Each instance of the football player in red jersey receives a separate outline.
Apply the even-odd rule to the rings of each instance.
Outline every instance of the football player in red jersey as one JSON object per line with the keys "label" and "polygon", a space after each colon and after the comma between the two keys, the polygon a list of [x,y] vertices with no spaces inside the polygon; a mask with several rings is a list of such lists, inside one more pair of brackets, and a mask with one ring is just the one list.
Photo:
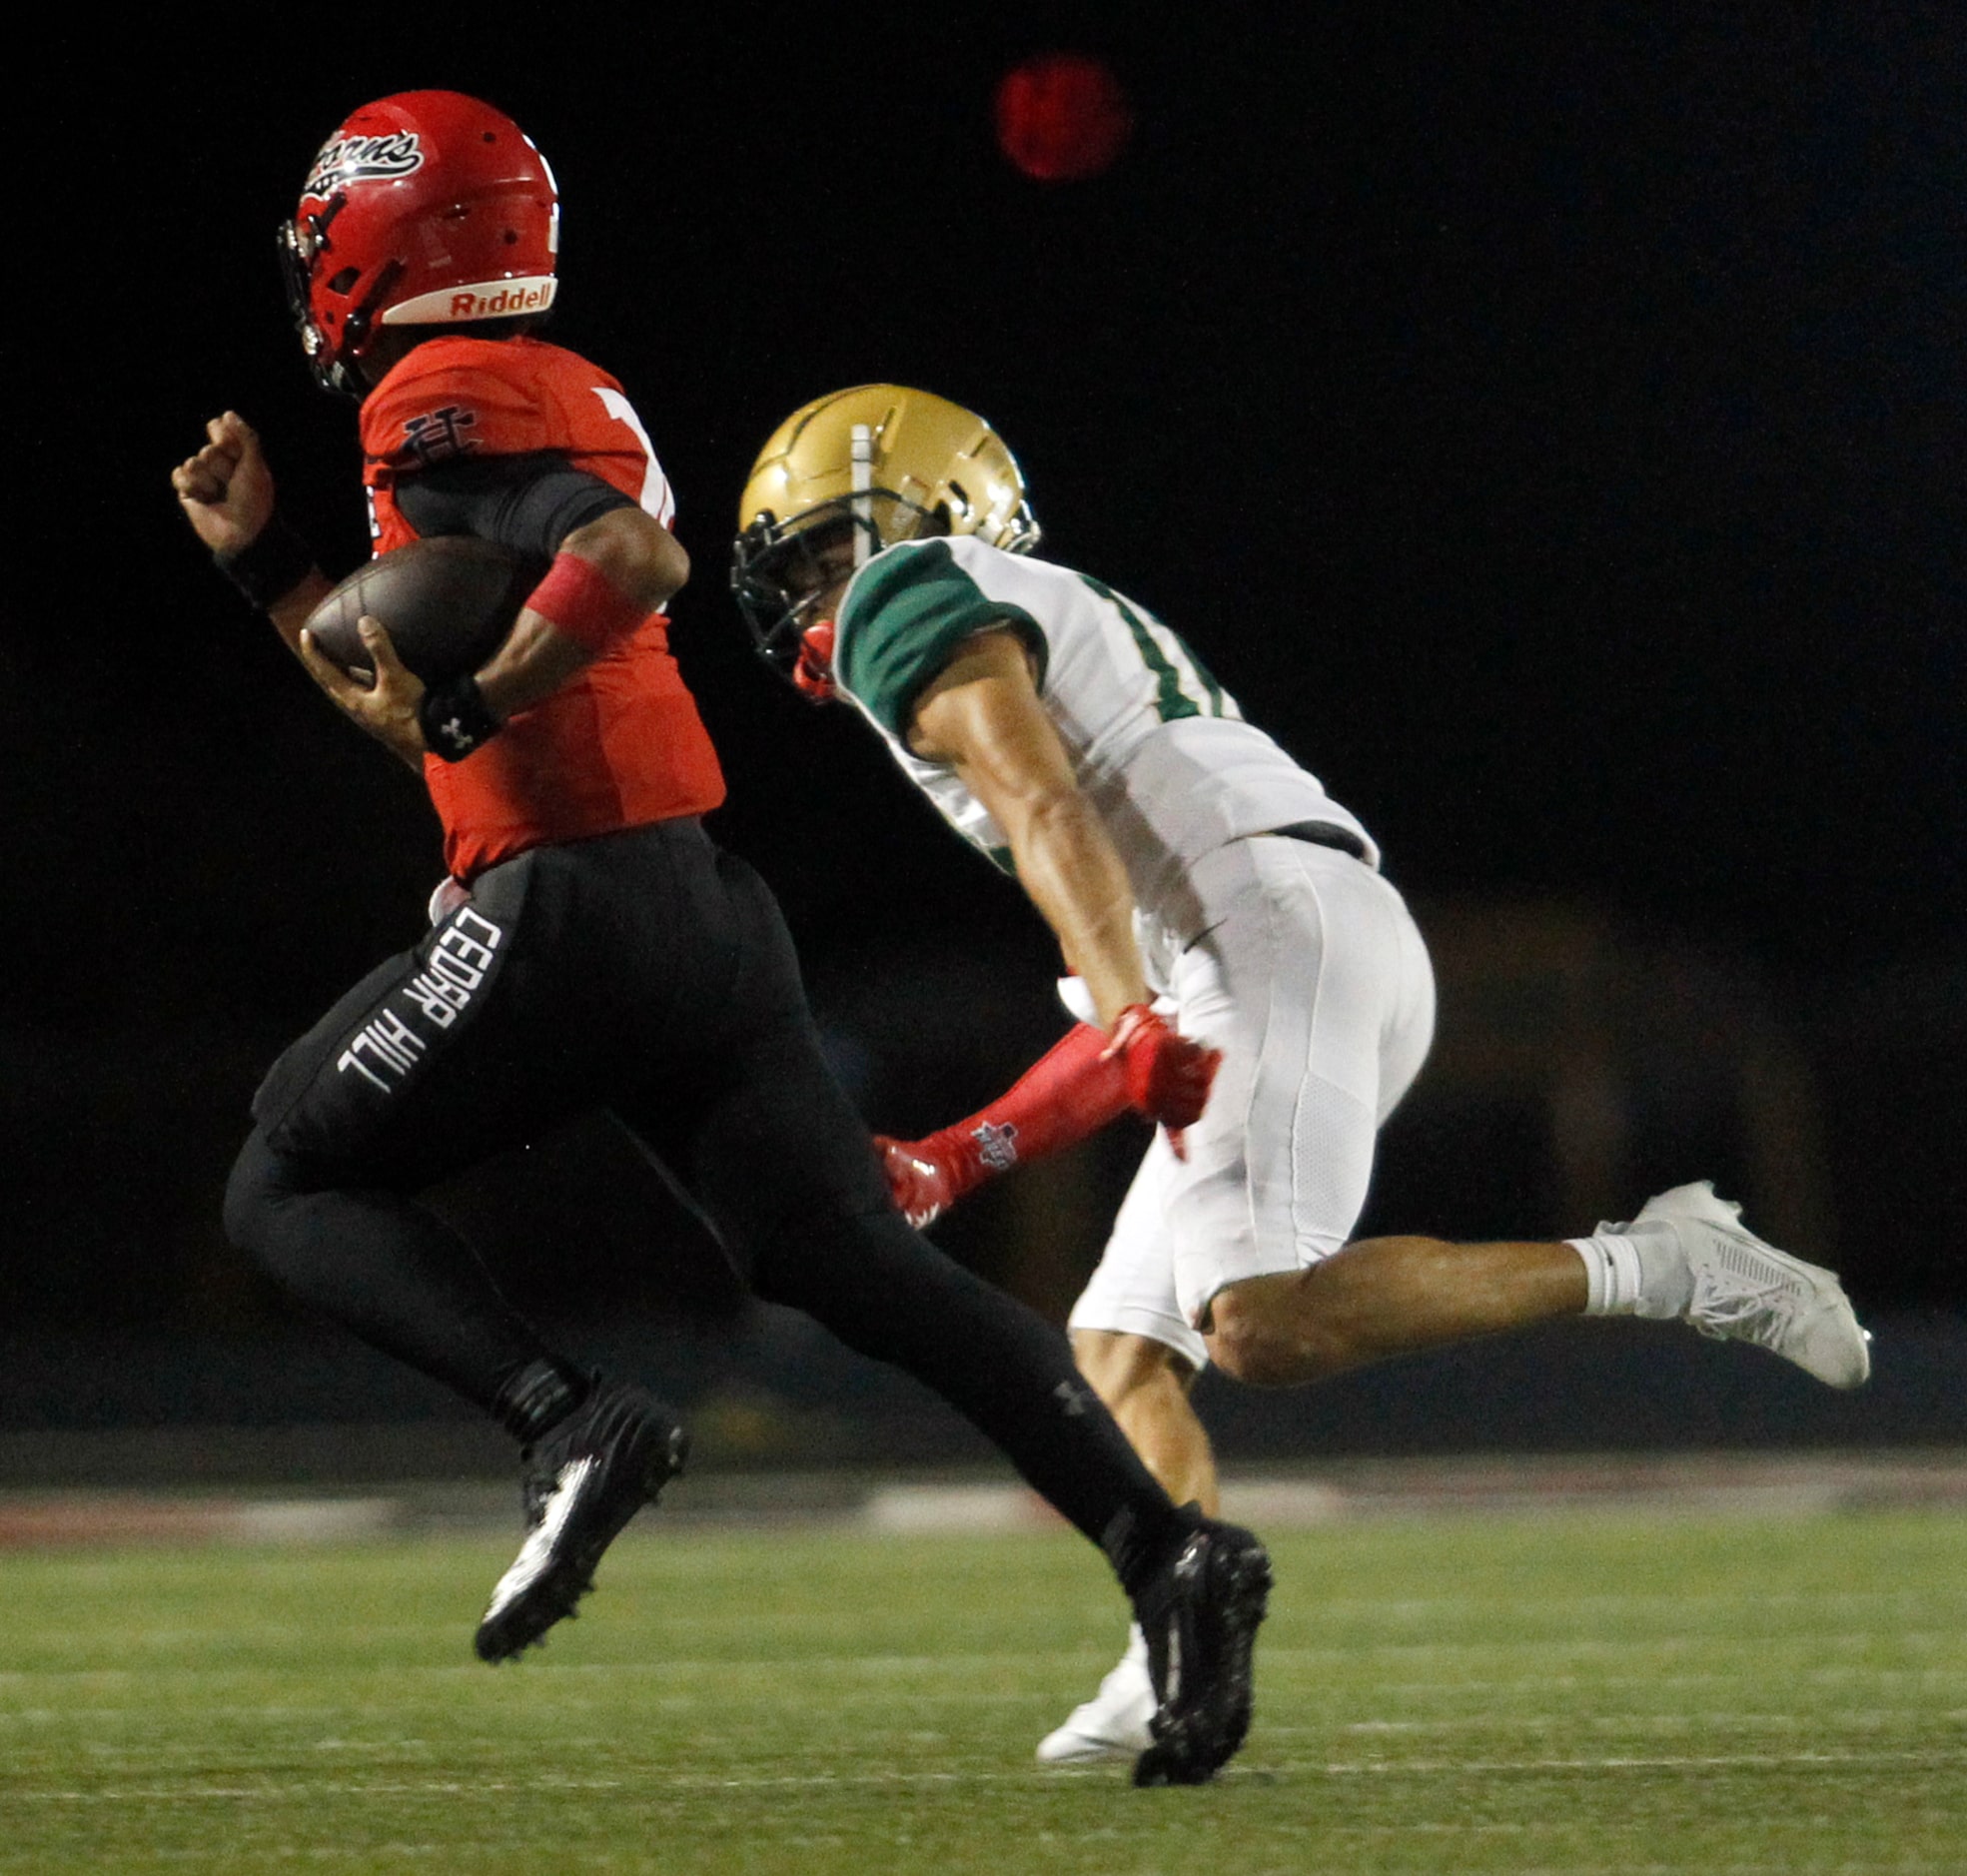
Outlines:
{"label": "football player in red jersey", "polygon": [[1112,1562],[1155,1648],[1161,1712],[1137,1782],[1196,1782],[1210,1777],[1243,1740],[1270,1564],[1253,1536],[1171,1503],[1076,1374],[1062,1336],[928,1247],[894,1208],[864,1127],[825,1068],[783,923],[764,883],[701,829],[723,790],[714,754],[669,652],[660,607],[683,583],[688,561],[668,530],[670,493],[639,422],[615,381],[532,330],[553,297],[559,208],[547,166],[509,118],[455,93],[388,97],[355,113],[324,148],[283,238],[301,336],[322,384],[358,397],[378,551],[433,533],[477,534],[538,556],[549,566],[504,643],[479,671],[429,690],[398,661],[382,623],[364,621],[377,676],[366,686],[324,658],[304,624],[329,585],[302,538],[278,513],[265,456],[244,420],[228,412],[172,478],[191,525],[339,705],[428,776],[458,890],[424,942],[374,971],[276,1063],[254,1100],[255,1125],[227,1190],[228,1232],[294,1294],[486,1408],[521,1441],[528,1537],[493,1593],[476,1642],[487,1660],[513,1657],[574,1607],[608,1541],[681,1465],[685,1437],[673,1413],[643,1388],[582,1373],[505,1304],[472,1250],[418,1199],[431,1184],[588,1108],[608,1106],[685,1185],[758,1295],[805,1310],[862,1354],[900,1366],[963,1410]]}

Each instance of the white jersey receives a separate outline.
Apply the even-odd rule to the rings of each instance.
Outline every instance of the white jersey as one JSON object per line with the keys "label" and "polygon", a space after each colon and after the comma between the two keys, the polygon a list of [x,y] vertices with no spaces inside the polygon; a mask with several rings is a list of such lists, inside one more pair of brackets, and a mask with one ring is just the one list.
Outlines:
{"label": "white jersey", "polygon": [[1379,853],[1359,821],[1243,713],[1179,636],[1140,606],[1085,573],[957,536],[894,545],[873,556],[851,581],[837,614],[835,681],[881,734],[902,768],[962,836],[1006,868],[1011,861],[1005,833],[948,766],[916,757],[904,743],[915,701],[968,636],[1005,625],[1022,633],[1037,658],[1039,695],[1130,876],[1136,902],[1152,917],[1179,925],[1179,886],[1193,863],[1232,840],[1303,822],[1322,822],[1354,833],[1375,866]]}

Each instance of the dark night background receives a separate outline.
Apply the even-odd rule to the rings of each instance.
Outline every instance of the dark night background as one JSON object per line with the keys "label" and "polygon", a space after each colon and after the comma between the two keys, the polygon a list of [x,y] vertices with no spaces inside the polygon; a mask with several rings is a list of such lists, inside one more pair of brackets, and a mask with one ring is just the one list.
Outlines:
{"label": "dark night background", "polygon": [[[11,324],[13,591],[1,644],[13,959],[0,983],[7,1346],[39,1378],[0,1392],[6,1423],[176,1411],[142,1377],[179,1347],[346,1349],[290,1317],[220,1241],[217,1203],[258,1074],[356,975],[414,937],[439,866],[436,826],[414,781],[334,714],[201,558],[165,481],[213,412],[239,408],[266,436],[286,499],[339,573],[365,552],[353,412],[312,389],[284,313],[271,242],[317,146],[355,103],[420,85],[475,91],[517,117],[553,162],[565,206],[558,338],[622,379],[672,475],[695,571],[673,633],[732,782],[713,832],[757,863],[782,896],[838,1057],[876,1125],[926,1129],[994,1091],[1062,1026],[1036,916],[934,824],[857,721],[812,712],[754,662],[723,590],[736,493],[758,444],[808,397],[873,378],[925,385],[986,412],[1022,458],[1051,553],[1109,577],[1187,634],[1246,707],[1368,821],[1438,948],[1445,1008],[1438,1060],[1391,1131],[1370,1220],[1471,1236],[1574,1233],[1676,1181],[1711,1173],[1771,1235],[1839,1262],[1863,1313],[1931,1326],[1963,1303],[1967,1026],[1961,701],[1967,35],[1951,6],[1831,9],[1729,7],[1190,9],[1170,28],[1012,6],[978,25],[876,10],[811,11],[561,10],[522,37],[433,9],[377,31],[242,25],[50,35],[12,133],[26,215]],[[730,1316],[737,1304],[620,1143],[592,1128],[451,1196],[533,1307],[609,1325]],[[1049,1307],[1070,1301],[1139,1138],[1115,1137],[984,1198],[945,1241]],[[1061,44],[1108,57],[1135,101],[1137,135],[1110,175],[1073,185],[1026,181],[995,150],[989,97],[1016,58]]]}

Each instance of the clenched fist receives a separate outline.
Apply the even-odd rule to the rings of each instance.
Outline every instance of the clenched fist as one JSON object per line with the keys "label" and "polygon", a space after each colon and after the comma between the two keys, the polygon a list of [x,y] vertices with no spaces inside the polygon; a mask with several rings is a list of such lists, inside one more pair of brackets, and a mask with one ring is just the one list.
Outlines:
{"label": "clenched fist", "polygon": [[1120,1062],[1129,1103],[1145,1116],[1169,1129],[1173,1146],[1181,1153],[1180,1132],[1200,1120],[1221,1058],[1220,1053],[1182,1035],[1144,1003],[1124,1009],[1112,1032],[1105,1055]]}
{"label": "clenched fist", "polygon": [[909,1224],[920,1231],[941,1216],[967,1188],[935,1152],[933,1142],[905,1142],[878,1135],[874,1138],[892,1197]]}
{"label": "clenched fist", "polygon": [[206,546],[221,555],[237,555],[256,539],[275,512],[275,481],[256,433],[237,413],[229,412],[207,423],[207,445],[172,470],[172,484],[190,524]]}

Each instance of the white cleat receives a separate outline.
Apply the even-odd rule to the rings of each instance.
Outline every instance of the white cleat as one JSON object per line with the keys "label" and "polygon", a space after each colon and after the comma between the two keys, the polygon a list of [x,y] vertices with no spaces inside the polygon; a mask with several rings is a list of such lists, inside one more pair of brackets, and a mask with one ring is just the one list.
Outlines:
{"label": "white cleat", "polygon": [[1683,1318],[1701,1334],[1717,1340],[1740,1340],[1768,1350],[1833,1388],[1851,1390],[1865,1383],[1870,1373],[1869,1334],[1861,1328],[1835,1274],[1766,1245],[1739,1224],[1740,1205],[1718,1198],[1708,1180],[1675,1188],[1648,1201],[1631,1225],[1600,1228],[1628,1235],[1651,1221],[1670,1228],[1687,1261],[1693,1290]]}
{"label": "white cleat", "polygon": [[1083,1765],[1138,1756],[1154,1742],[1149,1723],[1156,1707],[1144,1636],[1137,1624],[1133,1629],[1127,1652],[1104,1679],[1095,1698],[1077,1707],[1063,1724],[1040,1741],[1035,1755],[1042,1764],[1061,1766]]}

